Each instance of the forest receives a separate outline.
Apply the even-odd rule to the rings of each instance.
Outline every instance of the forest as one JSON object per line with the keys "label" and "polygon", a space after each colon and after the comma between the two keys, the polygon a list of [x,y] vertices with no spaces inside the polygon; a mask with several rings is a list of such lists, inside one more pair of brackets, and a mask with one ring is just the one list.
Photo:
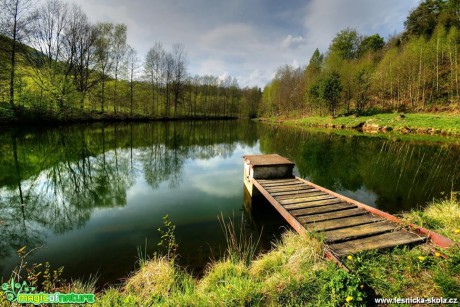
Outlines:
{"label": "forest", "polygon": [[378,112],[418,112],[459,111],[459,84],[460,0],[424,0],[410,13],[404,24],[404,31],[385,40],[378,34],[366,36],[349,27],[337,33],[325,52],[316,49],[306,66],[297,68],[289,65],[282,66],[277,70],[274,78],[264,88],[262,101],[258,110],[262,116],[289,116],[371,114]]}
{"label": "forest", "polygon": [[159,42],[154,42],[144,59],[140,58],[136,50],[127,43],[127,25],[102,22],[91,24],[86,14],[76,3],[70,4],[60,0],[48,0],[41,3],[31,0],[2,0],[0,11],[0,121],[23,119],[75,120],[80,119],[127,119],[144,118],[151,119],[255,116],[257,103],[261,96],[260,88],[240,88],[236,79],[229,76],[221,78],[209,75],[201,76],[189,74],[187,70],[188,58],[183,44],[175,44],[168,49]]}
{"label": "forest", "polygon": [[404,31],[385,39],[378,34],[365,36],[352,28],[342,29],[332,40],[328,49],[323,52],[316,48],[307,65],[300,67],[285,65],[278,68],[273,79],[262,90],[257,87],[240,87],[236,78],[191,75],[187,68],[189,61],[185,48],[181,43],[166,47],[159,42],[154,42],[144,58],[140,58],[136,50],[127,43],[127,25],[102,22],[92,24],[80,6],[57,0],[48,0],[40,4],[31,0],[2,0],[0,15],[0,121],[13,121],[17,119],[45,119],[69,121],[76,119],[150,119],[283,116],[296,117],[316,115],[325,116],[374,114],[380,112],[455,112],[459,110],[459,84],[460,0],[425,0],[409,13],[404,24]]}

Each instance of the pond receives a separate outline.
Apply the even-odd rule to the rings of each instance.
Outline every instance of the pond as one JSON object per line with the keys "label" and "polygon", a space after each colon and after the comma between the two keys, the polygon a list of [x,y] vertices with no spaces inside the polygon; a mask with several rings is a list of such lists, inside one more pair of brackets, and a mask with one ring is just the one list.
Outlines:
{"label": "pond", "polygon": [[396,213],[423,206],[434,198],[446,197],[451,191],[460,190],[460,144],[454,140],[431,142],[409,138],[404,140],[397,138],[284,127],[240,120],[236,121],[214,121],[96,124],[43,129],[17,129],[0,132],[0,269],[3,279],[7,279],[19,260],[15,251],[26,245],[29,249],[40,247],[28,257],[28,263],[49,261],[52,267],[64,266],[63,278],[87,278],[91,275],[99,275],[99,286],[116,283],[135,269],[139,246],[150,254],[156,251],[160,236],[157,229],[163,225],[163,217],[167,215],[174,225],[180,264],[199,276],[208,262],[221,256],[225,248],[225,239],[219,217],[230,218],[260,239],[260,250],[268,249],[272,240],[279,237],[287,225],[269,206],[261,205],[251,213],[244,204],[244,191],[242,179],[242,154],[279,153],[296,163],[295,174],[387,212]]}

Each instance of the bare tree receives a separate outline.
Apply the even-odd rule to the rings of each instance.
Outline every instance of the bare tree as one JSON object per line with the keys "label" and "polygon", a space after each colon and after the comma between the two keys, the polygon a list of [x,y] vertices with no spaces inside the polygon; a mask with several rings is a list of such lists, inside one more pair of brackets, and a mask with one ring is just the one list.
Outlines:
{"label": "bare tree", "polygon": [[165,116],[168,117],[170,116],[170,106],[171,102],[170,97],[171,89],[171,85],[174,75],[174,59],[171,53],[166,53],[163,59],[162,64],[163,68],[162,70],[163,74],[162,75],[163,81],[165,85],[165,94],[166,98],[165,109]]}
{"label": "bare tree", "polygon": [[160,97],[159,92],[161,84],[161,80],[163,75],[164,62],[165,58],[165,52],[161,44],[162,43],[155,43],[153,47],[149,50],[146,56],[145,63],[144,72],[147,79],[150,84],[151,88],[152,107],[157,109],[157,114],[159,114],[159,99]]}
{"label": "bare tree", "polygon": [[112,23],[98,23],[96,26],[97,31],[96,48],[96,68],[100,71],[101,93],[101,112],[104,113],[105,95],[105,83],[109,72],[111,71],[113,64],[111,53],[112,37],[112,33],[114,26]]}
{"label": "bare tree", "polygon": [[127,76],[129,80],[130,88],[130,111],[131,117],[133,114],[133,110],[134,90],[134,80],[136,73],[136,72],[139,67],[139,59],[137,55],[137,51],[135,49],[128,45],[127,48],[126,66],[127,68]]}
{"label": "bare tree", "polygon": [[171,53],[173,64],[173,84],[174,106],[174,116],[176,118],[178,105],[182,95],[184,83],[184,81],[186,78],[186,53],[183,44],[174,44],[172,48],[172,55]]}
{"label": "bare tree", "polygon": [[84,103],[86,95],[90,88],[95,84],[95,80],[90,80],[91,76],[95,72],[90,68],[94,61],[94,52],[96,36],[96,30],[88,21],[87,16],[78,5],[73,4],[70,8],[69,12],[68,21],[66,24],[64,42],[65,50],[65,54],[68,59],[69,68],[72,72],[73,76],[74,85],[76,89],[80,94],[80,107],[82,111],[84,108]]}
{"label": "bare tree", "polygon": [[17,53],[19,44],[28,37],[31,22],[34,18],[33,9],[33,0],[0,0],[0,33],[10,38],[11,38],[11,45],[9,49],[10,57],[9,100],[11,108],[14,109],[15,81],[17,61]]}
{"label": "bare tree", "polygon": [[115,115],[117,112],[118,97],[117,94],[117,86],[120,68],[123,62],[127,49],[127,42],[126,44],[127,36],[127,26],[123,24],[116,24],[113,30],[112,50],[115,82],[114,87],[114,98],[113,105]]}
{"label": "bare tree", "polygon": [[66,29],[68,20],[69,10],[68,5],[58,0],[48,0],[37,11],[38,16],[34,22],[34,26],[32,46],[41,53],[38,55],[34,55],[31,59],[35,71],[33,77],[38,86],[49,93],[57,103],[62,110],[66,96],[72,84],[70,78],[74,50],[70,51],[66,50],[65,45]]}

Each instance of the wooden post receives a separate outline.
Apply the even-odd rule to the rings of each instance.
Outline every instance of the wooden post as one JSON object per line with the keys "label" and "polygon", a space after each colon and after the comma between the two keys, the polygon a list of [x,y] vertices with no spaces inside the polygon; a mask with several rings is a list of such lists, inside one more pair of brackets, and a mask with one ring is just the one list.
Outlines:
{"label": "wooden post", "polygon": [[253,198],[259,194],[257,188],[255,188],[251,180],[254,179],[281,179],[294,178],[293,169],[295,164],[287,159],[277,154],[270,154],[266,155],[247,155],[243,156],[244,160],[244,183],[249,193]]}

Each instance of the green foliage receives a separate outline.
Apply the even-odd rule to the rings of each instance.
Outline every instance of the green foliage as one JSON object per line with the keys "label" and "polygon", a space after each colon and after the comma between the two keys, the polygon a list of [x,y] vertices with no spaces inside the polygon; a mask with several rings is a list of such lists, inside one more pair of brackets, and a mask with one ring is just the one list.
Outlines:
{"label": "green foliage", "polygon": [[[460,95],[459,34],[460,22],[458,16],[460,0],[426,0],[410,13],[405,23],[406,29],[404,33],[389,38],[387,44],[379,34],[365,36],[348,27],[335,35],[326,54],[322,55],[319,50],[315,50],[304,72],[305,78],[292,80],[287,75],[278,75],[264,90],[272,93],[263,96],[260,113],[270,116],[277,115],[293,117],[320,115],[326,115],[325,109],[347,114],[356,113],[363,114],[370,110],[389,111],[444,111],[457,112],[460,107]],[[321,80],[327,80],[333,70],[340,76],[342,91],[337,108],[330,108],[330,102],[321,98]],[[295,85],[285,91],[279,90],[272,94],[276,79],[276,85],[282,85],[285,81]],[[303,90],[302,103],[283,103],[283,101],[294,101],[293,97],[298,97],[294,90]],[[274,113],[267,105],[278,105],[277,109]]]}
{"label": "green foliage", "polygon": [[443,0],[426,0],[421,2],[419,6],[412,11],[407,18],[404,24],[408,34],[417,35],[423,35],[427,37],[430,37],[434,30],[438,22],[438,18],[442,10],[443,6]]}
{"label": "green foliage", "polygon": [[167,215],[163,217],[163,226],[157,229],[160,234],[160,240],[157,244],[160,250],[159,250],[158,254],[164,256],[168,259],[172,259],[176,258],[178,245],[175,238],[174,232],[176,226],[169,220],[169,216]]}
{"label": "green foliage", "polygon": [[342,90],[342,85],[340,79],[340,77],[338,73],[334,71],[329,75],[320,81],[319,92],[319,97],[325,101],[331,114],[335,116],[336,111],[338,107]]}
{"label": "green foliage", "polygon": [[329,48],[330,53],[337,53],[341,58],[346,59],[353,59],[357,57],[359,48],[361,44],[362,39],[356,30],[350,28],[346,28],[338,33],[333,39]]}
{"label": "green foliage", "polygon": [[330,295],[331,301],[331,305],[335,306],[350,305],[356,306],[357,305],[365,306],[366,294],[363,290],[364,288],[363,281],[356,274],[348,273],[335,267],[331,266],[329,270],[324,273],[324,275],[320,277],[330,281],[321,289],[323,296],[327,296]]}
{"label": "green foliage", "polygon": [[361,42],[358,49],[358,56],[361,57],[371,52],[375,52],[383,48],[385,44],[384,40],[379,34],[375,34],[364,38]]}

